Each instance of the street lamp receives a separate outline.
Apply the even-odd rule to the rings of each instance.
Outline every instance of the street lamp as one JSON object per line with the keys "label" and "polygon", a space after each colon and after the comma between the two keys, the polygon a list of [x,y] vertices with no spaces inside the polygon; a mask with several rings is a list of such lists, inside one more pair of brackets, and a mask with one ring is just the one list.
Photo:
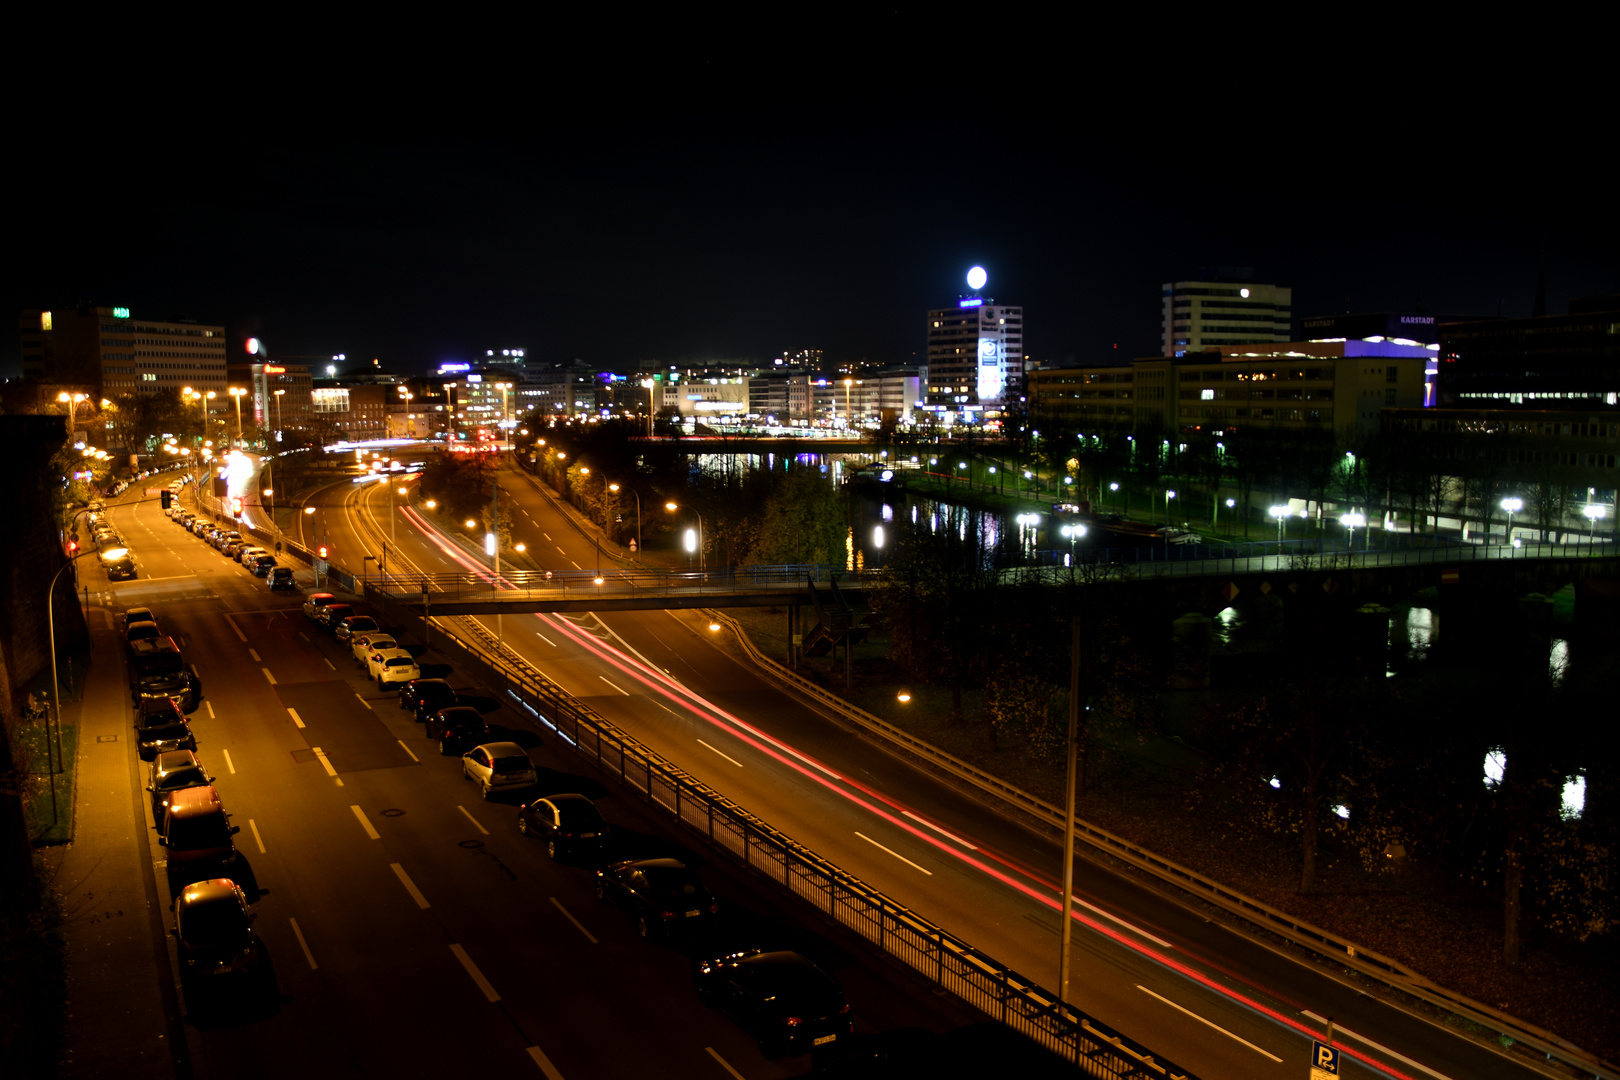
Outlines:
{"label": "street lamp", "polygon": [[228,392],[235,400],[236,416],[236,439],[239,447],[242,441],[241,398],[249,392],[246,388],[238,387],[229,387]]}
{"label": "street lamp", "polygon": [[[1340,517],[1340,523],[1346,526],[1349,531],[1349,538],[1347,550],[1353,550],[1353,543],[1354,529],[1366,526],[1366,519],[1364,515],[1358,512],[1349,512]],[[1370,543],[1370,530],[1368,535]]]}
{"label": "street lamp", "polygon": [[[199,392],[188,386],[182,389],[183,398],[196,401],[199,405],[201,421],[201,440],[205,446],[207,442],[207,402],[217,396],[215,391]],[[199,478],[195,470],[193,470],[192,477],[195,492],[199,486]],[[199,453],[198,461],[203,456]]]}
{"label": "street lamp", "polygon": [[[391,493],[390,504],[391,538],[397,548],[397,530],[398,506]],[[399,496],[406,496],[409,490],[404,486],[400,486],[395,490]]]}
{"label": "street lamp", "polygon": [[404,437],[412,437],[414,426],[410,409],[410,402],[414,399],[414,395],[406,387],[402,386],[398,388],[398,396],[405,402],[406,416]]}
{"label": "street lamp", "polygon": [[[643,546],[642,537],[641,509],[639,501],[639,493],[633,489],[630,490],[635,499],[637,510],[637,551],[641,551]],[[621,488],[618,483],[611,483],[608,488],[615,493],[619,492]]]}
{"label": "street lamp", "polygon": [[1166,526],[1168,527],[1170,520],[1168,509],[1170,500],[1176,497],[1176,491],[1171,489],[1166,489],[1165,494],[1165,512],[1166,516],[1165,521]]}
{"label": "street lamp", "polygon": [[281,441],[282,435],[281,398],[286,394],[286,389],[275,389],[273,393],[275,400],[277,416],[277,439],[278,443]]}
{"label": "street lamp", "polygon": [[65,391],[58,394],[58,402],[69,404],[69,421],[68,432],[70,439],[76,428],[75,417],[77,403],[87,400],[89,396],[87,393],[70,393]]}
{"label": "street lamp", "polygon": [[510,426],[508,422],[509,402],[509,392],[513,385],[509,382],[495,383],[495,388],[501,392],[503,401],[502,414],[500,428],[507,437],[508,444],[510,444]]}
{"label": "street lamp", "polygon": [[1597,523],[1606,517],[1606,507],[1598,504],[1589,504],[1583,508],[1583,513],[1589,520],[1589,551],[1595,550],[1595,539]]}
{"label": "street lamp", "polygon": [[846,427],[853,429],[853,421],[851,405],[851,391],[853,379],[845,377],[844,382],[846,393]]}
{"label": "street lamp", "polygon": [[1520,497],[1506,497],[1501,500],[1500,507],[1508,513],[1507,532],[1505,542],[1511,544],[1513,540],[1512,531],[1512,519],[1514,514],[1522,510],[1523,502]]}
{"label": "street lamp", "polygon": [[1269,508],[1270,514],[1278,520],[1278,540],[1280,544],[1283,540],[1285,533],[1285,522],[1291,515],[1291,508],[1286,505],[1275,505]]}
{"label": "street lamp", "polygon": [[[700,512],[693,508],[687,508],[692,510],[698,521],[697,545],[700,571],[704,570],[704,563],[703,524]],[[679,510],[678,504],[671,502],[666,502],[666,510],[672,512]]]}

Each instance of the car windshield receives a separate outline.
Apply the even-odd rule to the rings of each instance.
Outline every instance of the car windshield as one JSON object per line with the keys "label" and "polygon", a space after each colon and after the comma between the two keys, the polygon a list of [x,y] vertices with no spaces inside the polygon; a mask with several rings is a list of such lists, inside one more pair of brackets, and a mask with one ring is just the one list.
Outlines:
{"label": "car windshield", "polygon": [[[572,830],[587,829],[600,824],[602,820],[600,814],[592,804],[569,800],[555,802],[562,827]],[[528,758],[523,758],[524,767],[528,767]]]}
{"label": "car windshield", "polygon": [[201,769],[193,767],[180,769],[170,773],[161,779],[158,785],[160,790],[176,790],[190,786],[198,786],[208,783],[208,779]]}
{"label": "car windshield", "polygon": [[525,756],[508,756],[495,758],[492,766],[494,773],[511,774],[526,772],[532,768],[530,760]]}
{"label": "car windshield", "polygon": [[223,814],[213,813],[201,817],[185,818],[171,822],[168,834],[168,848],[182,851],[211,848],[222,848],[230,845],[228,828]]}
{"label": "car windshield", "polygon": [[379,650],[396,647],[393,639],[384,635],[372,635],[367,640],[366,644],[375,650]]}
{"label": "car windshield", "polygon": [[141,734],[142,741],[151,742],[174,740],[184,740],[189,734],[188,726],[184,723],[177,722],[159,723],[144,728]]}
{"label": "car windshield", "polygon": [[181,937],[193,947],[214,947],[229,946],[241,940],[247,931],[248,924],[240,905],[233,899],[220,899],[184,908],[181,918]]}
{"label": "car windshield", "polygon": [[348,623],[349,633],[360,633],[368,631],[373,631],[377,629],[377,623],[368,617],[355,617]]}

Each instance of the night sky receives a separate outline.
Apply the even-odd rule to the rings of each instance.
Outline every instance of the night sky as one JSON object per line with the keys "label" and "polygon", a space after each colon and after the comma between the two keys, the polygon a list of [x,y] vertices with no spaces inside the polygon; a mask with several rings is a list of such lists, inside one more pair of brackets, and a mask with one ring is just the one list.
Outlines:
{"label": "night sky", "polygon": [[[1159,286],[1213,265],[1253,266],[1256,280],[1293,286],[1295,317],[1383,309],[1528,316],[1543,269],[1550,313],[1563,313],[1570,297],[1620,289],[1620,240],[1611,175],[1596,167],[1596,133],[1570,88],[1420,79],[1398,100],[1355,81],[1310,91],[1274,79],[1186,72],[1059,74],[993,97],[911,89],[897,76],[866,95],[841,83],[838,68],[810,76],[843,91],[761,96],[760,65],[695,61],[632,108],[519,108],[471,126],[332,124],[308,134],[283,121],[249,132],[224,126],[205,154],[138,155],[114,168],[89,140],[64,139],[53,169],[27,174],[28,211],[17,219],[12,306],[128,305],[138,317],[186,317],[263,338],[273,360],[343,353],[409,374],[513,344],[540,362],[580,357],[605,369],[641,361],[764,361],[789,349],[822,348],[831,362],[918,360],[927,308],[954,302],[973,263],[989,268],[988,296],[1025,306],[1027,354],[1046,363],[1109,363],[1158,353]],[[19,371],[14,335],[0,353],[0,375]],[[432,133],[461,129],[481,137],[449,142]],[[353,142],[353,130],[377,131],[377,142]]]}

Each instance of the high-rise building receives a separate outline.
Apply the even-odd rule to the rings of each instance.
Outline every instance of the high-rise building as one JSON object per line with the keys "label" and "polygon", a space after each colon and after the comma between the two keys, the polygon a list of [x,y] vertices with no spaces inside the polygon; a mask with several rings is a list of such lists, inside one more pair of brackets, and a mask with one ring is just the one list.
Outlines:
{"label": "high-rise building", "polygon": [[[960,299],[955,307],[929,311],[927,330],[927,389],[921,408],[934,414],[941,423],[997,423],[1022,402],[1024,377],[1023,314],[1021,306],[1000,305],[976,292]],[[983,286],[983,276],[976,279],[978,288]]]}
{"label": "high-rise building", "polygon": [[82,389],[97,399],[125,394],[148,394],[190,386],[201,391],[213,390],[223,397],[227,385],[225,328],[184,321],[162,321],[134,318],[129,308],[85,306],[48,310],[33,309],[22,312],[20,330],[23,376],[72,389]]}
{"label": "high-rise building", "polygon": [[1242,268],[1222,268],[1210,276],[1216,280],[1167,283],[1162,286],[1162,344],[1164,356],[1178,356],[1220,346],[1287,342],[1291,340],[1291,287],[1248,282],[1253,272]]}

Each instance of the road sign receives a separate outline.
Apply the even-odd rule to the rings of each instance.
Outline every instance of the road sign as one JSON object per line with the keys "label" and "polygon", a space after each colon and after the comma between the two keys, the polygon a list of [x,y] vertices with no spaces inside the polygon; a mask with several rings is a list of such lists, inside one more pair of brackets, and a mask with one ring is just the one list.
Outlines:
{"label": "road sign", "polygon": [[1228,582],[1221,591],[1223,597],[1228,603],[1232,602],[1241,590],[1234,582]]}
{"label": "road sign", "polygon": [[1310,1080],[1337,1080],[1340,1076],[1340,1049],[1318,1041],[1313,1041],[1312,1057],[1310,1067]]}

